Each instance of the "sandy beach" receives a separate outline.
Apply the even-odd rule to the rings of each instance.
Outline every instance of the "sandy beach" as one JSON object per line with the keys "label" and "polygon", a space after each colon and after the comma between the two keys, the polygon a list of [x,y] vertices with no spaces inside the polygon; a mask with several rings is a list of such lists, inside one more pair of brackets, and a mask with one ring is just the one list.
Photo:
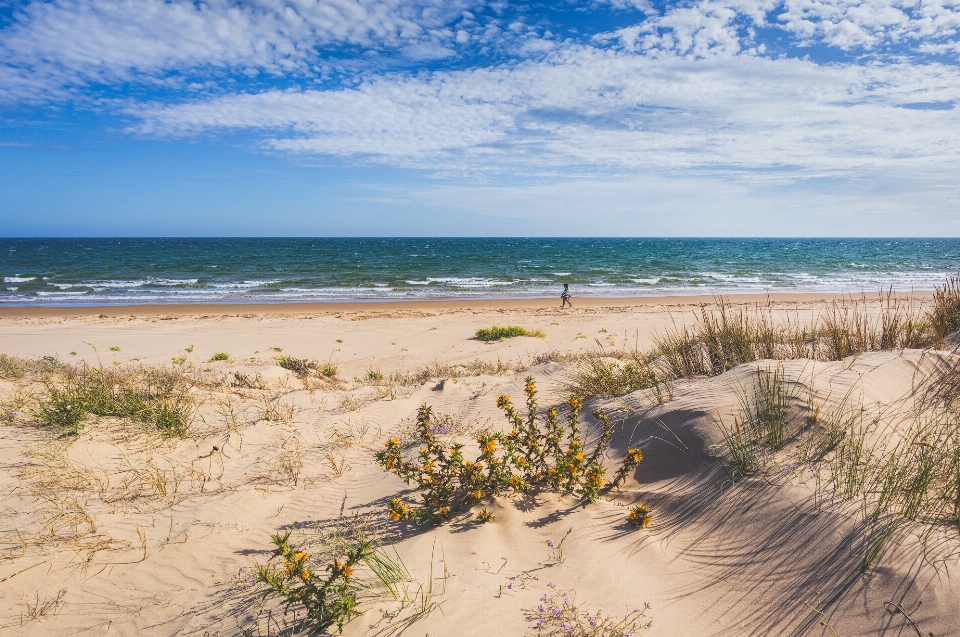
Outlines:
{"label": "sandy beach", "polygon": [[[344,635],[535,635],[544,594],[610,616],[643,615],[634,628],[655,635],[960,635],[960,585],[956,529],[903,523],[883,544],[864,526],[857,498],[824,497],[831,451],[812,461],[805,454],[805,422],[856,404],[881,416],[865,424],[864,438],[881,457],[885,443],[910,436],[921,381],[953,356],[944,349],[897,347],[832,359],[753,360],[716,374],[671,380],[660,393],[642,389],[617,396],[587,397],[583,419],[595,439],[598,408],[614,423],[605,460],[609,478],[630,449],[641,448],[644,458],[622,485],[587,505],[573,494],[549,492],[503,494],[481,502],[494,518],[484,525],[475,520],[480,504],[441,523],[390,520],[385,512],[394,496],[417,502],[416,489],[377,464],[373,456],[393,437],[414,441],[416,411],[425,403],[449,425],[442,435],[477,455],[476,432],[510,432],[496,397],[507,394],[520,406],[529,375],[536,385],[540,407],[566,403],[570,382],[586,355],[622,370],[622,352],[651,350],[663,335],[696,324],[701,309],[718,310],[712,296],[574,300],[575,308],[561,310],[556,299],[281,305],[0,308],[0,353],[9,358],[0,386],[0,519],[0,633],[21,635],[298,635],[297,618],[253,580],[255,566],[269,564],[272,534],[291,532],[291,538],[317,555],[332,530],[369,523],[408,575],[400,593],[369,592]],[[42,360],[85,365],[118,372],[161,366],[189,375],[196,411],[184,436],[163,436],[123,417],[90,416],[76,436],[66,436],[34,422],[35,402],[58,376],[43,376]],[[758,375],[773,368],[789,390],[790,421],[798,432],[748,476],[733,475],[719,422],[732,423]],[[728,310],[766,314],[777,325],[811,324],[845,297],[820,295],[727,296]],[[473,337],[479,328],[511,324],[544,334],[486,342]],[[641,502],[651,510],[649,527],[631,525],[627,512]],[[931,304],[931,293],[917,293],[898,301],[919,314]],[[862,310],[876,321],[885,307],[878,295],[868,295]],[[279,365],[282,356],[317,363],[303,374]],[[11,370],[15,361],[42,361],[21,376]]]}

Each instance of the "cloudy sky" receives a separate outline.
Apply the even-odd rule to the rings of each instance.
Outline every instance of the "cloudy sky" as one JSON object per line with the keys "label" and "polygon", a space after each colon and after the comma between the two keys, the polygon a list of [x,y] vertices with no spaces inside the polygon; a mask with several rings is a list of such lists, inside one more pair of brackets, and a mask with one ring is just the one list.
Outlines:
{"label": "cloudy sky", "polygon": [[0,1],[0,235],[301,235],[960,236],[960,32],[960,0],[707,0],[665,3],[642,0],[554,0],[547,3],[468,0],[57,0],[50,2]]}

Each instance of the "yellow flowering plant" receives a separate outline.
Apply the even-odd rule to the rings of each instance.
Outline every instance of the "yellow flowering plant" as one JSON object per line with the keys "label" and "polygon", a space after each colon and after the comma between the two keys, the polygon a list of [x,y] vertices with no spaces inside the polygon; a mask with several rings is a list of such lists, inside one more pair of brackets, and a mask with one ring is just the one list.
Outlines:
{"label": "yellow flowering plant", "polygon": [[646,527],[650,524],[651,518],[650,512],[648,507],[644,505],[636,505],[629,509],[628,519],[630,523],[638,527]]}
{"label": "yellow flowering plant", "polygon": [[536,401],[537,390],[532,378],[528,376],[525,380],[526,415],[519,414],[508,395],[497,397],[497,405],[504,413],[512,430],[505,433],[481,433],[477,438],[480,456],[468,461],[463,454],[464,445],[446,443],[433,433],[431,408],[425,405],[418,410],[416,438],[423,446],[413,458],[407,459],[397,438],[391,438],[376,456],[376,461],[386,469],[418,487],[420,502],[416,507],[394,497],[389,506],[389,514],[392,520],[428,519],[440,524],[465,508],[470,508],[485,498],[510,493],[534,493],[544,491],[575,494],[587,502],[596,502],[602,490],[619,486],[643,456],[632,449],[613,482],[605,486],[603,456],[606,451],[611,433],[611,423],[601,411],[592,412],[600,428],[589,449],[580,426],[581,400],[572,396],[564,406],[564,419],[556,407],[549,407],[541,416]]}
{"label": "yellow flowering plant", "polygon": [[363,536],[356,537],[345,549],[346,553],[342,559],[335,559],[325,566],[315,565],[309,554],[292,546],[289,533],[277,534],[271,538],[275,548],[268,564],[257,567],[253,579],[266,587],[264,597],[275,593],[286,600],[286,610],[295,605],[305,608],[307,620],[314,624],[318,631],[323,631],[335,624],[340,632],[348,621],[359,614],[357,608],[357,596],[364,586],[353,578],[354,565],[370,558],[374,550],[372,543]]}

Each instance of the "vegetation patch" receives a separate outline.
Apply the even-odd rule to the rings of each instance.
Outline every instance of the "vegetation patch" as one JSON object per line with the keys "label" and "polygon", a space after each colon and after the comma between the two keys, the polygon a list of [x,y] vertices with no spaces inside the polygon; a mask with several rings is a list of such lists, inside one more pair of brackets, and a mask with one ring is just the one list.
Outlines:
{"label": "vegetation patch", "polygon": [[[418,519],[441,523],[488,498],[511,493],[534,493],[543,491],[575,494],[585,502],[595,502],[604,488],[606,470],[602,459],[611,434],[611,426],[606,416],[597,410],[593,414],[601,427],[590,449],[585,442],[586,436],[580,425],[581,400],[573,396],[567,403],[565,418],[553,407],[547,409],[543,418],[538,417],[536,398],[537,390],[531,377],[527,377],[525,389],[527,413],[523,418],[515,409],[509,396],[502,395],[496,400],[513,429],[508,433],[482,433],[477,437],[479,456],[474,460],[465,459],[462,443],[447,444],[433,432],[432,409],[425,405],[420,408],[417,419],[417,439],[423,446],[413,459],[406,458],[398,437],[391,438],[376,456],[377,463],[410,483],[416,483],[421,502],[411,505],[396,497],[391,501],[389,513],[393,520]],[[643,456],[628,453],[621,467],[605,489],[619,487]]]}
{"label": "vegetation patch", "polygon": [[528,337],[545,338],[546,335],[540,330],[535,330],[531,331],[517,325],[497,326],[495,325],[490,328],[482,328],[478,329],[475,335],[478,340],[489,342],[502,340],[515,337]]}
{"label": "vegetation patch", "polygon": [[190,392],[193,381],[178,368],[142,367],[123,369],[109,369],[84,365],[77,366],[61,366],[56,373],[43,378],[44,391],[36,397],[32,415],[38,424],[51,427],[67,435],[76,435],[81,431],[85,418],[89,415],[125,417],[147,425],[164,436],[181,437],[187,436],[197,408],[196,402]]}

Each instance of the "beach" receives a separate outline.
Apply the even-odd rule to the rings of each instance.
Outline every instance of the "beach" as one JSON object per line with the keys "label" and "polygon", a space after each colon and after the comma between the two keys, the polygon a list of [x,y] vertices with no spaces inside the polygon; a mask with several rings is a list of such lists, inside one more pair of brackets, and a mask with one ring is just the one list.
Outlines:
{"label": "beach", "polygon": [[[418,503],[417,490],[374,459],[395,437],[412,458],[417,452],[416,418],[421,405],[431,406],[445,444],[464,444],[463,455],[478,455],[476,436],[511,433],[497,397],[508,395],[521,413],[531,378],[540,408],[568,405],[571,381],[588,359],[622,372],[632,352],[649,352],[705,315],[765,316],[772,326],[811,325],[843,307],[855,307],[877,330],[892,306],[919,317],[932,306],[933,293],[845,295],[811,292],[717,296],[577,298],[572,309],[560,309],[558,299],[458,299],[357,303],[0,307],[0,353],[7,357],[0,393],[6,415],[0,428],[0,627],[5,634],[232,635],[307,634],[297,617],[255,580],[256,565],[273,565],[271,535],[287,533],[311,556],[325,554],[332,533],[348,534],[363,526],[408,574],[397,591],[371,588],[359,598],[361,614],[343,627],[344,635],[535,635],[543,604],[578,605],[581,611],[619,617],[651,635],[843,635],[960,634],[956,521],[928,530],[916,520],[867,529],[858,494],[845,500],[824,486],[839,472],[826,446],[817,460],[808,453],[818,416],[859,406],[883,417],[865,421],[862,441],[882,455],[885,444],[912,436],[922,380],[955,359],[945,345],[876,347],[832,361],[829,356],[762,358],[686,378],[672,378],[618,395],[585,396],[582,412],[587,447],[597,438],[598,410],[614,425],[604,457],[608,483],[630,449],[642,449],[643,459],[620,486],[587,503],[575,494],[542,489],[489,495],[441,522],[390,519],[390,500]],[[121,374],[151,368],[172,369],[190,382],[191,422],[179,435],[163,435],[128,417],[90,415],[73,436],[37,424],[35,402],[63,379],[62,364]],[[755,379],[772,373],[789,389],[789,436],[748,475],[734,474],[723,433],[753,394]],[[475,332],[496,325],[518,325],[537,335],[482,342]],[[629,511],[640,503],[650,509],[649,525],[632,525]],[[486,524],[475,518],[481,509],[493,515]]]}

